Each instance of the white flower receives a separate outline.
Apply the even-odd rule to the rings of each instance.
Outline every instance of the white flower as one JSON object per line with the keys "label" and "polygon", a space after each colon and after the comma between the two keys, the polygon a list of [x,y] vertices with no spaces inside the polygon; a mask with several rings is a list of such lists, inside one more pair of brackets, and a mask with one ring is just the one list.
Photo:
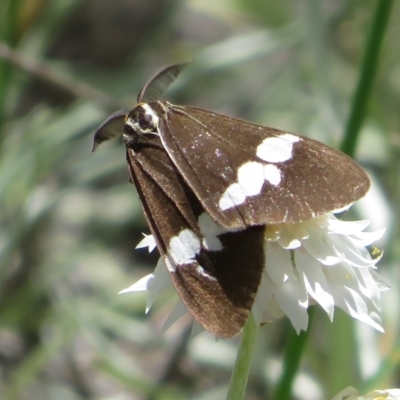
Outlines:
{"label": "white flower", "polygon": [[153,251],[156,246],[156,243],[154,239],[153,235],[147,235],[143,233],[142,233],[144,237],[139,243],[136,247],[137,249],[142,248],[148,247],[148,249],[149,253]]}
{"label": "white flower", "polygon": [[358,394],[357,390],[351,387],[348,387],[336,395],[332,400],[400,400],[400,389],[375,390],[361,396]]}
{"label": "white flower", "polygon": [[[290,320],[297,332],[307,329],[308,321],[307,307],[311,304],[318,303],[327,313],[332,321],[334,313],[334,307],[338,306],[351,316],[370,325],[379,331],[383,331],[380,315],[380,292],[389,289],[376,272],[376,264],[382,256],[373,259],[366,248],[383,235],[384,230],[373,232],[363,232],[368,225],[369,221],[360,221],[350,222],[338,220],[332,213],[299,223],[271,225],[266,228],[265,241],[266,262],[261,284],[253,308],[253,314],[258,322],[277,318],[286,315]],[[149,310],[158,293],[171,284],[166,268],[160,259],[153,274],[148,275],[120,293],[146,290],[149,294],[146,312]],[[180,305],[173,312],[168,321],[168,326],[184,314],[186,309]],[[149,235],[136,247],[149,247],[150,252],[155,244]]]}
{"label": "white flower", "polygon": [[359,221],[351,222],[338,220],[332,213],[299,223],[272,225],[266,228],[266,263],[262,281],[253,309],[256,319],[260,318],[260,312],[264,312],[263,318],[271,319],[287,314],[297,332],[307,329],[308,321],[307,308],[311,302],[317,302],[327,313],[330,319],[333,320],[334,306],[338,306],[351,316],[370,325],[379,331],[383,331],[380,316],[380,292],[389,288],[375,271],[375,265],[381,257],[372,259],[366,247],[383,236],[384,230],[376,232],[362,232],[368,225],[369,221]]}

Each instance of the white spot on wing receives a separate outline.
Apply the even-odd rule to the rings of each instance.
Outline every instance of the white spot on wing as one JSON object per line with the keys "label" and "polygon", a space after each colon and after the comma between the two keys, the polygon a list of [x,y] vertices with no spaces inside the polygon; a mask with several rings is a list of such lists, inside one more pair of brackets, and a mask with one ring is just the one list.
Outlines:
{"label": "white spot on wing", "polygon": [[202,244],[207,250],[214,251],[220,251],[223,247],[221,242],[218,236],[227,232],[229,232],[226,229],[216,224],[212,219],[208,213],[204,212],[198,217],[198,222],[200,230],[203,236]]}
{"label": "white spot on wing", "polygon": [[[278,186],[282,180],[282,173],[278,166],[271,164],[266,164],[250,161],[238,167],[237,181],[230,185],[220,197],[219,206],[222,211],[241,205],[245,202],[247,197],[259,195],[261,192],[265,181],[274,186]],[[294,143],[301,141],[300,137],[287,133],[280,135],[266,138],[257,148],[256,153],[259,158],[269,163],[278,163],[287,161],[292,158]]]}
{"label": "white spot on wing", "polygon": [[167,257],[165,257],[164,261],[168,271],[172,273],[174,273],[176,270],[176,266],[174,262],[169,254],[167,254]]}
{"label": "white spot on wing", "polygon": [[248,162],[239,167],[238,173],[238,182],[229,186],[222,196],[219,203],[220,208],[223,210],[242,204],[248,196],[252,196],[260,194],[264,181],[263,165],[261,163],[253,162]]}
{"label": "white spot on wing", "polygon": [[[200,251],[200,240],[194,232],[189,229],[184,229],[176,236],[171,239],[169,243],[169,254],[174,262],[174,263],[178,265],[191,264],[196,256]],[[169,268],[168,264],[167,266],[168,270]]]}
{"label": "white spot on wing", "polygon": [[245,196],[251,196],[258,195],[261,191],[264,181],[263,164],[256,162],[247,162],[240,167],[238,171],[238,181],[241,188]]}
{"label": "white spot on wing", "polygon": [[297,136],[288,133],[279,136],[271,137],[264,139],[262,143],[257,147],[257,151],[256,153],[258,157],[265,161],[275,163],[279,162],[283,162],[291,159],[293,150],[293,144],[301,140],[301,138]]}
{"label": "white spot on wing", "polygon": [[279,185],[281,181],[281,173],[280,169],[277,166],[270,164],[264,166],[264,176],[266,181],[275,186]]}
{"label": "white spot on wing", "polygon": [[216,281],[217,280],[216,278],[212,276],[204,270],[204,268],[199,265],[196,269],[196,272],[203,276],[204,277],[208,278],[208,279]]}
{"label": "white spot on wing", "polygon": [[280,169],[276,165],[270,164],[264,164],[252,161],[244,164],[238,169],[238,181],[230,185],[225,191],[221,197],[219,203],[220,210],[226,210],[244,203],[247,197],[259,195],[261,193],[264,182],[266,181],[272,185],[275,186],[279,185],[282,179],[282,174]]}
{"label": "white spot on wing", "polygon": [[219,207],[223,210],[225,210],[236,206],[242,204],[245,200],[246,198],[239,183],[234,183],[228,187],[222,196],[219,202]]}

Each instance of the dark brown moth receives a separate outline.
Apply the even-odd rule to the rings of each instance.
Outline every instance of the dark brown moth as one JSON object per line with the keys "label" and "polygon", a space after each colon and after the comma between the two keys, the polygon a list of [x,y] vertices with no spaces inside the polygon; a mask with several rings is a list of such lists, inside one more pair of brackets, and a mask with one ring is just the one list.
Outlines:
{"label": "dark brown moth", "polygon": [[153,77],[139,93],[136,106],[130,111],[120,110],[110,116],[97,130],[94,140],[94,148],[104,141],[121,135],[126,148],[127,160],[131,180],[136,186],[147,220],[172,281],[181,299],[197,321],[217,337],[229,338],[239,333],[249,316],[260,281],[265,262],[264,245],[264,231],[267,224],[300,222],[348,206],[363,196],[369,190],[370,182],[364,170],[346,155],[317,141],[275,129],[194,107],[173,105],[166,101],[158,101],[161,95],[176,78],[187,64],[183,63],[167,67]]}

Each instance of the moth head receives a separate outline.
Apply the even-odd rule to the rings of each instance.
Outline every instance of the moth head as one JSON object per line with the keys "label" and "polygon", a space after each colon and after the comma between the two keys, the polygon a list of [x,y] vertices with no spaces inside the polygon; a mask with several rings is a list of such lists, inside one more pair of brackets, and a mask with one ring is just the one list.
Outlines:
{"label": "moth head", "polygon": [[158,135],[159,118],[156,112],[151,108],[150,104],[154,104],[176,78],[189,62],[185,62],[166,67],[160,71],[148,81],[139,93],[137,99],[138,105],[129,113],[124,109],[119,110],[108,117],[106,121],[102,123],[96,131],[93,146],[93,151],[103,142],[123,134],[123,141],[128,147],[136,143],[147,134]]}
{"label": "moth head", "polygon": [[136,140],[141,136],[150,134],[154,135],[158,135],[159,118],[157,115],[149,105],[145,103],[143,103],[136,106],[126,117],[124,126],[123,131],[123,139],[125,142],[129,142],[136,139]]}

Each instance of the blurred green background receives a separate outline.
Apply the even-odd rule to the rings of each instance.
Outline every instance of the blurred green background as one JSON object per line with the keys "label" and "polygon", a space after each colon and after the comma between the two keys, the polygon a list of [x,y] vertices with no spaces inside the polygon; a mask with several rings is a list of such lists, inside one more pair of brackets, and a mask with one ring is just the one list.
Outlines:
{"label": "blurred green background", "polygon": [[[144,233],[149,233],[134,187],[129,184],[123,145],[118,139],[102,145],[96,153],[91,153],[93,133],[97,126],[121,105],[134,106],[136,95],[148,78],[165,65],[194,58],[196,62],[183,72],[165,97],[176,103],[194,105],[318,139],[339,148],[347,120],[371,23],[378,0],[283,0],[179,0],[0,0],[0,399],[67,400],[90,399],[147,400],[170,399],[222,399],[226,390],[238,341],[217,341],[205,332],[191,339],[188,319],[181,320],[165,334],[159,333],[176,296],[172,291],[165,293],[145,317],[146,295],[140,293],[117,296],[118,292],[153,270],[158,256],[135,248]],[[353,321],[338,310],[333,324],[318,310],[295,388],[295,399],[325,399],[349,385],[362,389],[400,387],[399,297],[400,293],[399,266],[400,74],[400,3],[395,3],[380,57],[379,69],[355,156],[374,179],[371,194],[353,210],[353,217],[371,219],[371,229],[388,228],[384,239],[378,246],[386,251],[378,271],[393,289],[383,294],[384,335]],[[247,394],[247,399],[268,399],[279,374],[287,337],[293,328],[284,320],[261,328]]]}

